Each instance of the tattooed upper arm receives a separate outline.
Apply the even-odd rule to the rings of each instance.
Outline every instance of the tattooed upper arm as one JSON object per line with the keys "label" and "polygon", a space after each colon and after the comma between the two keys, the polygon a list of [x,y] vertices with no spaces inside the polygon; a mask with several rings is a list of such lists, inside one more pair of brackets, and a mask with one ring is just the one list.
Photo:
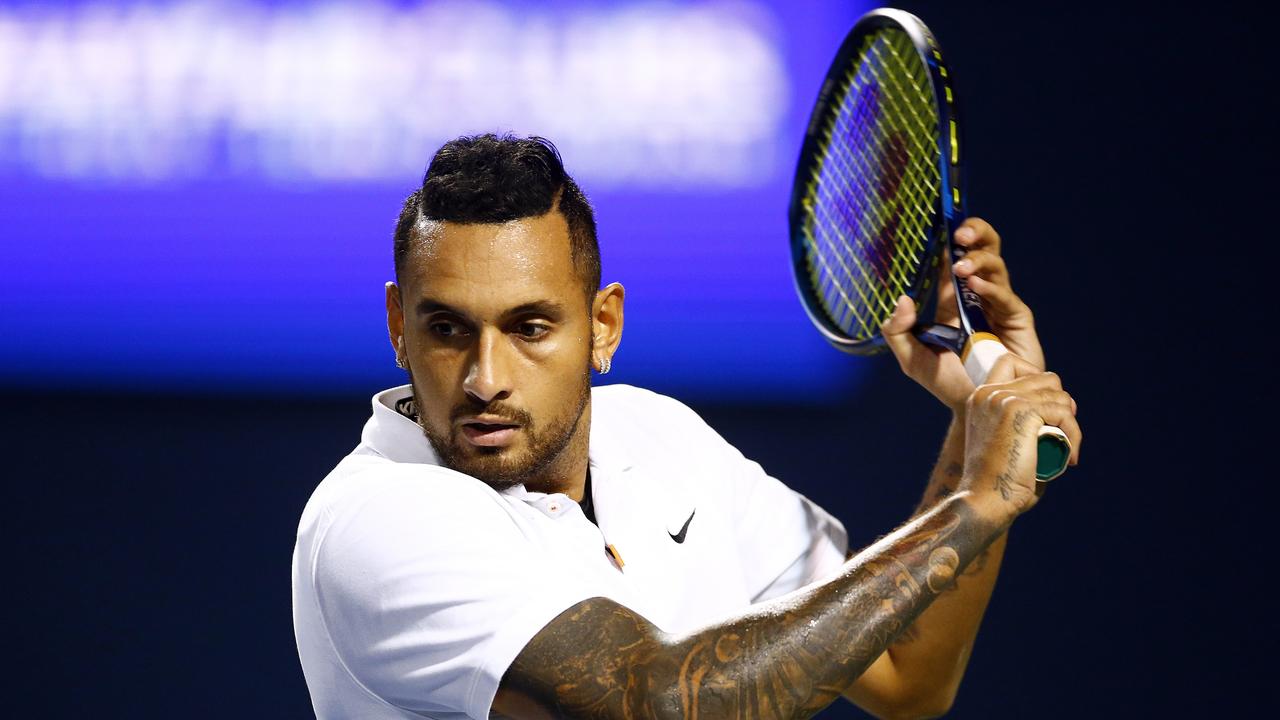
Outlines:
{"label": "tattooed upper arm", "polygon": [[556,717],[614,718],[621,717],[661,717],[663,688],[655,687],[655,666],[662,664],[663,633],[653,624],[625,606],[604,598],[593,598],[579,603],[557,616],[528,643],[504,675],[494,705],[494,710],[502,715],[520,720]]}

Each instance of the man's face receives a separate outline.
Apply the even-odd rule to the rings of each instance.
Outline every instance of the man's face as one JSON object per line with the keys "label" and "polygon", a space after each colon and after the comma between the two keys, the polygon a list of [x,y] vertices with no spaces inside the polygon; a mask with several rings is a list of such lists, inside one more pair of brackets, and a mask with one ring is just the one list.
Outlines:
{"label": "man's face", "polygon": [[417,232],[416,243],[402,271],[400,293],[405,347],[420,423],[443,464],[475,477],[500,490],[516,484],[557,483],[556,475],[584,465],[589,421],[591,310],[571,257],[567,223],[558,211],[539,216],[497,224],[432,223]]}

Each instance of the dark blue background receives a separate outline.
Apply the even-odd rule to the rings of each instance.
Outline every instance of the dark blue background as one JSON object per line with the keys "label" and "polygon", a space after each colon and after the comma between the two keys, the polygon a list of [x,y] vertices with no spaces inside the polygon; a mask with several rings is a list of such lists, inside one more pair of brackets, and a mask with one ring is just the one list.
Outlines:
{"label": "dark blue background", "polygon": [[[1270,271],[1271,124],[1256,107],[1268,95],[1267,44],[1259,19],[1230,8],[961,7],[959,3],[905,3],[935,28],[955,70],[969,147],[970,204],[1004,233],[1015,285],[1035,310],[1051,363],[1078,400],[1086,438],[1082,460],[1013,531],[1006,562],[952,717],[1215,717],[1265,713],[1275,663],[1276,615],[1270,607],[1274,522],[1262,428],[1270,423],[1272,361],[1256,289]],[[54,382],[10,386],[3,395],[11,598],[10,687],[16,717],[305,717],[310,710],[289,627],[289,559],[297,517],[312,487],[356,441],[368,400],[356,391],[321,397],[293,392],[101,391]],[[905,518],[917,499],[947,419],[930,398],[897,375],[890,361],[848,360],[870,369],[858,388],[833,394],[828,405],[753,402],[746,386],[690,401],[745,453],[843,518],[857,543],[869,542]],[[840,705],[828,717],[858,716]],[[65,319],[44,317],[52,334]],[[76,345],[59,362],[76,365]]]}
{"label": "dark blue background", "polygon": [[[120,61],[119,80],[99,83],[108,99],[137,91],[140,107],[162,109],[128,115],[128,106],[92,116],[103,123],[157,122],[157,133],[179,133],[174,151],[190,161],[152,179],[127,159],[99,160],[99,170],[66,170],[39,153],[49,145],[98,150],[126,142],[87,131],[56,133],[76,107],[51,95],[51,119],[21,100],[7,118],[4,77],[0,75],[0,245],[7,260],[0,268],[0,382],[37,386],[53,383],[88,388],[230,391],[324,395],[369,393],[401,380],[385,338],[382,284],[391,278],[390,235],[400,204],[421,180],[421,171],[453,122],[439,119],[441,105],[458,114],[476,106],[480,124],[457,132],[509,131],[551,135],[596,207],[606,280],[626,285],[630,318],[617,378],[664,391],[709,399],[750,385],[757,398],[825,403],[829,392],[854,388],[861,367],[831,353],[796,307],[786,239],[786,208],[791,178],[812,99],[844,31],[869,3],[760,2],[737,9],[733,3],[541,2],[506,0],[497,15],[520,22],[570,28],[585,15],[610,20],[636,6],[678,17],[683,8],[699,8],[768,46],[770,61],[727,60],[756,86],[780,88],[779,108],[743,100],[740,115],[777,115],[748,155],[766,159],[746,177],[700,182],[692,163],[670,170],[657,158],[629,174],[607,170],[627,163],[626,147],[648,149],[640,132],[619,135],[615,142],[581,147],[530,117],[567,91],[554,71],[515,90],[485,82],[457,89],[423,69],[462,63],[430,37],[405,49],[404,66],[435,86],[404,88],[395,107],[420,105],[428,134],[398,133],[397,116],[379,114],[367,135],[332,128],[338,147],[377,147],[367,136],[391,138],[412,170],[377,165],[371,176],[314,177],[303,167],[261,159],[292,154],[286,140],[245,130],[246,121],[198,88],[219,83],[193,72],[178,100],[158,101],[136,89],[160,82]],[[641,104],[634,114],[686,139],[708,123],[698,105],[706,84],[665,94],[679,99],[653,109],[628,94],[627,74],[610,82],[611,90],[582,89],[594,112],[564,111],[566,126],[597,134],[626,123],[606,119],[614,104]],[[253,12],[263,12],[312,39],[311,52],[338,45],[339,27],[316,20],[324,3],[260,0],[229,5],[209,17],[220,33],[254,37]],[[258,74],[285,74],[317,108],[262,111],[289,129],[325,112],[325,96],[352,96],[350,89],[308,86],[293,65],[282,69],[243,67],[213,75],[250,94]],[[399,12],[377,28],[411,24],[416,3],[383,1],[363,6],[372,18]],[[11,5],[43,9],[79,28],[93,5],[61,2]],[[167,115],[208,103],[230,129],[202,134],[204,116]],[[528,66],[532,57],[568,73],[574,63],[535,49],[514,56]],[[511,58],[482,54],[468,59],[498,75],[512,66]],[[114,2],[113,24],[128,29],[139,2]],[[457,3],[444,20],[419,23],[427,32],[446,22],[479,23]],[[663,51],[636,41],[643,66],[658,65]],[[92,61],[66,61],[65,75],[83,78]],[[200,44],[190,51],[215,68],[217,53]],[[666,54],[689,55],[695,43],[676,40]],[[350,64],[377,68],[379,60],[351,52]],[[161,14],[171,35],[184,38],[181,22]],[[368,82],[397,88],[396,81],[372,70]],[[713,137],[731,138],[746,130],[713,126]],[[168,145],[157,142],[142,154],[164,158]],[[610,25],[615,44],[636,38]],[[149,5],[176,14],[172,0]],[[50,315],[60,318],[56,333],[46,327]],[[52,84],[63,75],[40,69]]]}

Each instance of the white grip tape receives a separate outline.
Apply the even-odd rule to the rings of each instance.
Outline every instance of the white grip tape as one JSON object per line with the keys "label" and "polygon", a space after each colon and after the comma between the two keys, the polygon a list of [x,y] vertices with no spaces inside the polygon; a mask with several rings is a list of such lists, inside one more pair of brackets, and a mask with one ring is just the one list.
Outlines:
{"label": "white grip tape", "polygon": [[962,359],[967,374],[975,386],[984,384],[991,370],[998,359],[1008,353],[1007,349],[993,334],[983,332],[974,334],[967,343]]}

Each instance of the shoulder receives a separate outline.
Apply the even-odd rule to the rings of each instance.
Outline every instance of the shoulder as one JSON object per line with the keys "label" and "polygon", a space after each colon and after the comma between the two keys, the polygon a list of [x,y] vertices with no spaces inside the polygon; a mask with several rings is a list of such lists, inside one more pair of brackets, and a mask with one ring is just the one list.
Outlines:
{"label": "shoulder", "polygon": [[479,480],[444,467],[426,464],[397,462],[372,454],[352,454],[340,462],[317,487],[309,501],[307,510],[313,513],[336,514],[353,512],[363,505],[405,502],[412,506],[420,503],[435,506],[447,503],[490,503],[501,500],[498,494]]}
{"label": "shoulder", "polygon": [[682,415],[687,414],[694,414],[692,410],[676,399],[644,388],[625,384],[614,384],[592,387],[592,402],[602,407],[624,409],[639,412]]}
{"label": "shoulder", "polygon": [[[676,399],[644,389],[623,385],[611,385],[595,389],[592,410],[591,451],[593,464],[623,468],[642,468],[648,486],[672,494],[688,495],[691,503],[706,502],[734,492],[754,480],[759,468],[709,426],[694,410]],[[684,510],[681,522],[689,515]]]}
{"label": "shoulder", "polygon": [[643,388],[619,384],[593,388],[592,401],[592,422],[607,433],[627,436],[633,440],[663,440],[679,443],[704,443],[710,440],[723,442],[711,427],[692,409],[678,400]]}
{"label": "shoulder", "polygon": [[483,533],[500,534],[511,522],[506,503],[498,493],[478,480],[439,466],[411,463],[399,463],[371,455],[352,455],[342,461],[317,487],[303,512],[298,531],[298,548],[307,552],[315,560],[338,549],[370,545],[404,545],[412,541],[427,542],[439,538],[464,539],[468,536]]}

